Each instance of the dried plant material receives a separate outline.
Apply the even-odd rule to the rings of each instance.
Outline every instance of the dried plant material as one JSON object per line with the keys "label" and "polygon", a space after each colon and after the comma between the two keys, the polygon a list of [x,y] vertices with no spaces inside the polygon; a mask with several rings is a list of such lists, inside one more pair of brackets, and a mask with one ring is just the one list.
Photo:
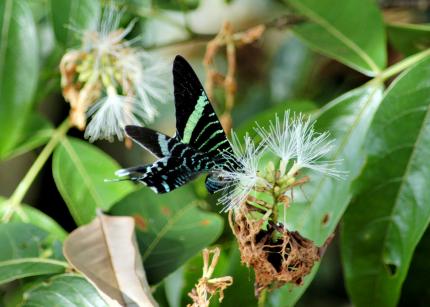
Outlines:
{"label": "dried plant material", "polygon": [[315,262],[320,259],[320,250],[312,241],[305,238],[295,231],[291,232],[272,222],[267,223],[266,229],[263,228],[267,217],[256,219],[251,218],[252,211],[256,211],[255,207],[249,205],[245,203],[234,212],[230,211],[229,220],[232,230],[237,239],[241,255],[241,259],[242,263],[254,269],[256,279],[255,288],[257,296],[263,289],[271,289],[279,287],[287,283],[293,283],[301,286],[303,281],[303,277],[309,274]]}
{"label": "dried plant material", "polygon": [[[203,252],[203,274],[199,281],[196,285],[188,295],[190,296],[193,301],[193,304],[188,304],[187,307],[208,307],[211,299],[219,291],[219,302],[223,302],[222,301],[224,297],[223,291],[229,286],[233,284],[233,277],[228,276],[217,278],[211,278],[219,259],[220,253],[221,252],[219,248],[216,248],[212,250],[204,249]],[[213,254],[211,262],[210,259],[210,254]]]}
{"label": "dried plant material", "polygon": [[[204,59],[204,63],[206,71],[206,80],[205,87],[209,98],[214,101],[213,93],[215,87],[223,87],[225,94],[225,99],[224,110],[220,117],[220,120],[225,130],[230,132],[232,125],[231,112],[234,106],[237,87],[236,76],[236,48],[243,45],[250,44],[260,39],[264,32],[266,27],[263,25],[259,25],[249,29],[247,31],[234,33],[234,30],[230,22],[225,22],[216,37],[208,43]],[[217,71],[214,65],[214,59],[219,50],[225,46],[228,67],[225,75]]]}
{"label": "dried plant material", "polygon": [[86,277],[100,291],[104,298],[108,297],[109,305],[122,306],[158,306],[151,293],[142,264],[135,237],[134,230],[134,219],[130,217],[114,217],[99,215],[92,223],[80,227],[69,235],[64,244],[64,254],[69,263]]}

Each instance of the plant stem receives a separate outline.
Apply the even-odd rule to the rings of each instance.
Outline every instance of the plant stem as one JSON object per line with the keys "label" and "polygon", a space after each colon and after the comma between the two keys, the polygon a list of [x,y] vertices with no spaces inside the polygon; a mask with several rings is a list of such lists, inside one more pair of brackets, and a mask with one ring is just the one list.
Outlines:
{"label": "plant stem", "polygon": [[70,128],[70,124],[69,119],[66,119],[53,133],[50,139],[34,162],[9,199],[8,202],[5,214],[2,219],[2,222],[8,222],[12,216],[14,212],[19,211],[21,202],[31,186],[35,179],[38,174],[59,142],[64,136]]}
{"label": "plant stem", "polygon": [[379,75],[375,78],[384,81],[398,74],[404,70],[417,63],[423,59],[429,56],[430,56],[430,48],[410,56],[391,66],[386,69]]}
{"label": "plant stem", "polygon": [[263,289],[260,294],[258,298],[258,307],[264,307],[266,302],[267,296],[267,289]]}

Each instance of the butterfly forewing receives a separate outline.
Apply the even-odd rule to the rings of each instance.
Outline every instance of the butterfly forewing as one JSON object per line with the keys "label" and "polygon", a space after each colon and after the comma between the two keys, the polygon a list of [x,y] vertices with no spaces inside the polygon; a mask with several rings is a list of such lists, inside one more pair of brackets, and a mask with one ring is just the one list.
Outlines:
{"label": "butterfly forewing", "polygon": [[187,61],[180,56],[176,56],[173,67],[174,90],[176,114],[176,122],[177,134],[183,143],[189,144],[198,151],[206,153],[213,157],[224,151],[230,151],[231,148],[224,131],[212,106],[200,82],[195,73]]}

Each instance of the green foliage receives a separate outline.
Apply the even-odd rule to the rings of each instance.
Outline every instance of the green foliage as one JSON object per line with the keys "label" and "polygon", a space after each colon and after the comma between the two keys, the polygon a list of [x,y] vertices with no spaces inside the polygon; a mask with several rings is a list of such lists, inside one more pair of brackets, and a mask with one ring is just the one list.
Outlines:
{"label": "green foliage", "polygon": [[[326,55],[335,59],[361,72],[371,76],[378,74],[386,66],[385,36],[382,19],[381,15],[374,1],[370,0],[351,0],[347,1],[325,0],[290,0],[287,2],[309,19],[310,22],[298,26],[294,28],[294,32],[302,39],[312,47]],[[363,31],[364,27],[372,29],[371,31]]]}
{"label": "green foliage", "polygon": [[195,200],[189,185],[164,195],[157,195],[147,190],[140,190],[130,194],[114,206],[110,212],[116,215],[130,215],[135,218],[137,230],[137,238],[149,283],[157,283],[178,268],[203,248],[209,245],[219,237],[223,228],[223,222],[220,217],[212,213],[205,212],[197,207],[203,203]]}
{"label": "green foliage", "polygon": [[[248,132],[255,140],[255,122],[264,127],[287,110],[304,114],[316,121],[315,128],[320,133],[328,131],[335,140],[333,151],[325,158],[338,160],[345,179],[335,179],[309,172],[310,181],[290,195],[292,202],[286,210],[286,226],[322,246],[334,232],[340,239],[341,264],[349,302],[341,303],[362,306],[428,305],[429,293],[426,281],[428,267],[430,204],[430,114],[430,52],[429,25],[390,21],[385,25],[382,17],[386,13],[372,0],[294,0],[274,1],[264,5],[242,1],[226,1],[215,8],[196,0],[172,1],[113,1],[123,12],[118,22],[121,27],[132,20],[133,28],[125,38],[135,45],[151,41],[151,52],[167,54],[167,63],[175,55],[168,50],[184,54],[199,71],[206,43],[216,35],[216,15],[235,20],[234,32],[264,22],[267,27],[262,40],[252,46],[244,44],[236,49],[237,93],[232,115],[234,129],[241,138]],[[99,209],[118,216],[125,215],[134,217],[139,248],[148,280],[156,290],[154,296],[161,306],[184,306],[191,302],[187,294],[202,275],[201,250],[213,244],[223,249],[213,277],[232,276],[235,283],[224,291],[224,301],[220,304],[216,295],[210,306],[256,306],[253,270],[242,265],[239,252],[226,217],[215,204],[218,195],[207,195],[203,178],[170,193],[159,196],[143,185],[138,189],[128,181],[111,182],[120,166],[110,155],[126,166],[151,163],[137,146],[129,150],[129,144],[89,144],[75,128],[67,137],[71,126],[67,120],[56,129],[54,124],[70,107],[60,98],[61,88],[58,67],[65,52],[80,45],[85,31],[95,30],[103,10],[111,1],[89,0],[58,0],[40,1],[0,0],[0,170],[0,265],[0,306],[107,306],[94,286],[80,274],[72,275],[62,252],[62,243],[75,222],[78,226],[92,222]],[[268,293],[266,306],[293,306],[312,290],[311,284],[325,263],[318,262],[301,286],[287,285]],[[172,131],[173,105],[167,104],[159,109],[154,125],[165,131]],[[226,60],[219,53],[214,62],[221,73],[225,73]],[[292,25],[285,26],[267,17],[284,14]],[[224,110],[223,91],[216,89],[217,110]],[[56,187],[66,206],[41,192],[51,193]],[[168,90],[150,89],[166,101],[171,101]],[[180,48],[190,42],[194,45],[192,54]],[[27,164],[37,157],[25,176]],[[51,173],[56,186],[49,186]],[[336,233],[341,223],[340,236]]]}
{"label": "green foliage", "polygon": [[38,72],[38,44],[36,34],[36,27],[30,10],[26,1],[20,0],[8,0],[0,2],[0,31],[2,41],[0,45],[0,129],[0,159],[3,159],[17,144],[23,129],[26,124],[28,116],[31,110],[32,100],[36,87]]}
{"label": "green foliage", "polygon": [[71,138],[64,138],[54,153],[52,169],[54,178],[57,186],[67,204],[72,215],[78,225],[89,223],[95,217],[97,208],[104,210],[108,210],[112,205],[127,194],[132,191],[133,187],[129,182],[125,182],[118,184],[106,183],[105,180],[113,177],[116,170],[120,168],[118,164],[106,154],[94,146],[85,142]]}
{"label": "green foliage", "polygon": [[95,288],[87,281],[82,277],[73,275],[66,274],[62,275],[58,275],[50,278],[48,283],[42,283],[26,292],[21,306],[29,307],[34,306],[58,305],[74,307],[72,306],[106,307],[107,305],[103,299],[100,296]]}
{"label": "green foliage", "polygon": [[360,306],[365,306],[371,303],[383,306],[395,306],[400,294],[402,283],[406,276],[413,252],[430,221],[430,209],[427,205],[430,200],[428,185],[430,178],[430,170],[428,161],[430,144],[430,120],[429,116],[430,96],[430,88],[428,82],[430,75],[430,60],[426,59],[397,78],[388,90],[374,118],[366,140],[367,161],[364,169],[354,185],[357,196],[348,208],[343,226],[342,249],[347,286],[355,303]]}

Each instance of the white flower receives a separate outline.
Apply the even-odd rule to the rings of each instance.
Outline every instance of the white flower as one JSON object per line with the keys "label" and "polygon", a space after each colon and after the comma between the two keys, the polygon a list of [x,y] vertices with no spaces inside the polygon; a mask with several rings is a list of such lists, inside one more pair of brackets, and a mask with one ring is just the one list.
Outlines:
{"label": "white flower", "polygon": [[314,123],[311,123],[310,119],[305,119],[302,114],[294,115],[292,121],[288,110],[284,115],[284,119],[281,124],[277,115],[274,123],[270,123],[268,131],[259,126],[255,129],[262,139],[266,140],[268,145],[268,149],[281,158],[281,175],[284,175],[287,166],[290,162],[291,167],[288,172],[288,175],[293,175],[302,168],[306,168],[330,176],[337,178],[342,178],[346,173],[338,169],[340,160],[320,160],[332,151],[335,139],[329,139],[329,132],[319,133],[314,130]]}
{"label": "white flower", "polygon": [[135,44],[140,39],[125,40],[135,25],[135,20],[131,21],[125,28],[119,28],[123,10],[117,11],[113,5],[108,5],[99,19],[97,26],[82,33],[83,37],[80,51],[82,60],[77,67],[81,83],[98,83],[101,90],[98,94],[102,97],[89,108],[88,117],[91,117],[84,135],[92,142],[100,138],[112,141],[116,135],[122,141],[124,134],[123,129],[124,125],[134,124],[143,126],[145,122],[151,122],[158,113],[155,102],[165,102],[168,91],[169,77],[167,65]]}
{"label": "white flower", "polygon": [[146,115],[146,110],[143,109],[141,102],[131,97],[118,95],[114,88],[108,88],[107,95],[101,99],[91,107],[88,113],[92,118],[85,131],[85,137],[89,139],[90,143],[98,139],[105,139],[112,142],[115,135],[122,141],[124,134],[123,128],[125,125],[140,124],[140,118],[144,118]]}
{"label": "white flower", "polygon": [[[233,155],[225,155],[225,159],[234,159],[240,166],[239,168],[231,166],[221,170],[218,176],[225,186],[226,187],[220,190],[223,194],[218,200],[218,203],[222,204],[224,207],[222,211],[226,211],[237,208],[240,204],[244,202],[252,190],[258,185],[268,186],[269,184],[266,180],[259,176],[258,170],[260,158],[264,152],[265,145],[261,142],[257,147],[248,134],[244,139],[245,144],[242,146],[236,134],[232,133],[232,140],[231,144],[233,151]],[[232,163],[232,165],[237,165],[237,163]]]}

